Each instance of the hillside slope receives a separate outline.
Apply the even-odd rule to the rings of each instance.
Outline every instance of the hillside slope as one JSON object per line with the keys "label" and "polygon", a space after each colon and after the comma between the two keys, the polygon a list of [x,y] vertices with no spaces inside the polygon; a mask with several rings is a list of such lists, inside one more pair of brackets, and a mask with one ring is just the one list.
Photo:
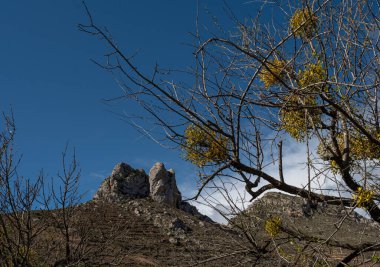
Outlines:
{"label": "hillside slope", "polygon": [[[80,266],[129,266],[234,266],[250,259],[249,254],[244,247],[244,241],[238,232],[212,222],[205,221],[183,211],[157,203],[148,198],[144,199],[133,199],[127,200],[123,203],[115,204],[103,202],[90,202],[75,208],[73,225],[71,230],[73,243],[71,247],[79,247],[83,254],[77,258],[81,262]],[[64,257],[64,250],[62,250],[62,241],[58,234],[60,226],[51,221],[43,239],[38,240],[40,245],[36,250],[45,259],[50,258],[49,265]]]}
{"label": "hillside slope", "polygon": [[[309,206],[299,197],[280,193],[270,192],[260,199],[256,201],[248,208],[231,221],[234,228],[238,228],[247,233],[257,242],[258,246],[264,247],[279,258],[279,262],[286,265],[307,266],[317,264],[317,266],[334,266],[351,253],[363,243],[377,244],[377,252],[358,253],[361,255],[355,261],[350,262],[350,266],[357,266],[365,261],[370,266],[380,266],[380,264],[376,264],[379,255],[380,229],[379,225],[361,216],[350,208],[339,206],[334,206],[316,202],[314,207]],[[277,222],[278,227],[277,231],[271,230],[270,222]],[[270,231],[274,231],[270,237]]]}
{"label": "hillside slope", "polygon": [[[198,212],[196,208],[183,200],[176,184],[174,171],[165,169],[163,163],[156,163],[147,175],[144,170],[137,170],[124,163],[119,163],[114,169],[111,175],[104,180],[92,201],[65,210],[35,211],[32,217],[33,230],[39,232],[31,245],[30,257],[32,264],[25,266],[272,266],[335,266],[364,242],[375,244],[380,243],[380,227],[346,207],[332,206],[322,203],[315,203],[313,207],[306,205],[303,199],[279,193],[268,193],[230,221],[229,225],[220,225]],[[350,266],[380,266],[376,261],[380,259],[379,244],[366,251],[361,251],[355,261],[350,261]],[[64,222],[62,214],[67,214]],[[70,258],[66,257],[70,250]]]}

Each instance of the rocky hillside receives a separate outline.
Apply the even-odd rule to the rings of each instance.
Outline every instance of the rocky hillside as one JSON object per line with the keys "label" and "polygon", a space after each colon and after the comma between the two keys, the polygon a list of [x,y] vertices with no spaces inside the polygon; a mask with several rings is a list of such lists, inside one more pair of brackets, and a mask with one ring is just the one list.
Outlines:
{"label": "rocky hillside", "polygon": [[[339,206],[334,206],[323,203],[310,203],[299,197],[274,192],[270,192],[260,199],[256,201],[246,210],[230,222],[234,228],[238,228],[247,233],[256,241],[258,246],[264,247],[275,255],[284,266],[322,266],[335,266],[343,259],[351,253],[362,243],[380,243],[380,226],[361,216],[350,208]],[[350,266],[379,266],[378,261],[379,252],[364,252],[354,261],[350,262]],[[277,222],[278,229],[273,229],[273,222]],[[365,261],[369,265],[359,265]],[[270,238],[272,242],[268,246]],[[269,235],[271,230],[273,235]]]}
{"label": "rocky hillside", "polygon": [[[175,173],[172,169],[167,171],[163,163],[156,163],[147,175],[144,170],[135,169],[124,163],[118,163],[110,176],[105,179],[96,193],[92,201],[70,209],[70,247],[73,252],[73,266],[271,266],[333,266],[352,251],[334,246],[337,242],[354,245],[362,241],[375,242],[380,240],[380,229],[348,208],[331,206],[321,203],[311,206],[300,198],[277,193],[269,193],[252,204],[250,208],[238,215],[226,226],[217,224],[207,217],[199,213],[196,208],[183,200],[176,184]],[[35,212],[34,223],[44,220],[44,234],[38,237],[37,246],[33,248],[40,266],[66,266],[63,260],[65,256],[65,243],[62,223],[53,219],[61,214],[63,210],[57,210],[46,216],[46,212]],[[275,218],[279,223],[278,233],[271,235],[267,230],[267,222]],[[374,266],[377,254],[364,252],[361,259]]]}
{"label": "rocky hillside", "polygon": [[[176,185],[175,174],[173,170],[166,170],[162,163],[156,163],[147,175],[144,170],[136,170],[124,162],[116,165],[110,176],[105,179],[96,193],[93,200],[72,209],[73,221],[70,228],[72,242],[71,246],[78,251],[76,257],[80,266],[232,266],[241,263],[250,262],[251,255],[245,247],[245,241],[239,232],[213,222],[210,218],[199,213],[195,207],[182,200],[181,194]],[[39,245],[36,251],[45,259],[51,258],[48,265],[65,266],[62,259],[61,265],[59,259],[64,258],[63,240],[57,235],[63,226],[51,219],[48,223],[48,230],[39,241]],[[36,215],[35,221],[45,220],[46,216],[42,212]],[[54,211],[58,214],[62,211]]]}

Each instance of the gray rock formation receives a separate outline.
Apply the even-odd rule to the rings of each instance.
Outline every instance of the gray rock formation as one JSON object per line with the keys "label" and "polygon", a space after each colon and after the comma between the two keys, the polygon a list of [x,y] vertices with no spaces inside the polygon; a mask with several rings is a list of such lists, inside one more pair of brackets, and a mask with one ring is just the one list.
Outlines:
{"label": "gray rock formation", "polygon": [[100,199],[110,201],[114,201],[121,200],[126,197],[145,197],[149,196],[149,180],[147,175],[144,170],[138,170],[134,169],[125,163],[118,163],[114,168],[111,175],[105,179],[98,190],[94,196],[94,199]]}
{"label": "gray rock formation", "polygon": [[[127,199],[152,197],[151,198],[156,202],[167,205],[171,207],[179,209],[204,221],[213,222],[210,218],[198,212],[197,208],[182,200],[181,194],[177,188],[174,170],[170,169],[166,170],[163,163],[157,162],[150,170],[149,176],[142,170],[133,169],[132,167],[125,163],[118,163],[114,168],[111,175],[105,179],[94,196],[93,200],[98,200],[110,202],[117,202],[122,203]],[[138,210],[133,211],[136,215],[140,216],[142,211]]]}
{"label": "gray rock formation", "polygon": [[157,162],[151,169],[149,173],[150,194],[151,198],[157,202],[161,203],[166,204],[173,207],[179,208],[181,201],[181,195],[177,187],[176,183],[174,170],[171,169],[167,171],[163,163]]}

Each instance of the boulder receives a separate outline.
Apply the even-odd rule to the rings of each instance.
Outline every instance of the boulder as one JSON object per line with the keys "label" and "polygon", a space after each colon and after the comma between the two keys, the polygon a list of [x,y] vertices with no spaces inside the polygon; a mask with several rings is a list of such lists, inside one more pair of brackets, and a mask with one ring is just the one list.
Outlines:
{"label": "boulder", "polygon": [[121,200],[126,197],[135,198],[141,198],[149,196],[149,180],[147,175],[144,170],[138,170],[134,169],[125,163],[118,163],[114,168],[111,175],[105,179],[100,187],[96,193],[93,199],[99,199],[106,200],[110,201]]}
{"label": "boulder", "polygon": [[185,222],[178,218],[173,218],[169,224],[169,230],[176,232],[187,233],[192,231],[185,223]]}
{"label": "boulder", "polygon": [[165,204],[177,208],[179,208],[182,198],[180,193],[177,187],[176,183],[174,170],[171,169],[167,171],[163,163],[157,162],[151,169],[149,173],[150,194],[151,198],[157,202]]}

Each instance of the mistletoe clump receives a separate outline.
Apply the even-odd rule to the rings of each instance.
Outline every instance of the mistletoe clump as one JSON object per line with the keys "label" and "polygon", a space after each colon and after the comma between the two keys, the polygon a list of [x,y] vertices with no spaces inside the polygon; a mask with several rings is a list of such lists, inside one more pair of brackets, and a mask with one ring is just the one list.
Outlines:
{"label": "mistletoe clump", "polygon": [[281,218],[277,216],[267,220],[265,223],[265,231],[272,237],[274,237],[278,235],[281,231]]}
{"label": "mistletoe clump", "polygon": [[309,95],[303,96],[290,95],[285,98],[285,103],[283,107],[280,112],[280,119],[283,129],[293,138],[298,141],[302,141],[305,140],[306,135],[311,126],[310,119],[312,120],[314,124],[319,124],[321,119],[320,118],[320,111],[317,109],[313,109],[312,107],[318,105],[315,97]]}
{"label": "mistletoe clump", "polygon": [[356,202],[358,208],[365,206],[366,204],[367,203],[371,201],[374,194],[374,191],[368,190],[366,190],[361,187],[359,187],[357,191],[353,194],[353,198]]}
{"label": "mistletoe clump", "polygon": [[286,73],[286,68],[287,62],[282,60],[276,59],[272,60],[274,61],[267,62],[266,67],[264,66],[259,75],[260,79],[264,84],[266,89],[273,85],[277,84],[285,77]]}
{"label": "mistletoe clump", "polygon": [[[355,135],[351,137],[349,141],[350,147],[350,157],[354,160],[375,159],[380,159],[380,147],[376,144],[372,142],[366,137],[362,135]],[[376,133],[376,137],[380,140],[380,133]],[[343,141],[341,141],[342,145],[343,148]]]}
{"label": "mistletoe clump", "polygon": [[[376,144],[371,141],[365,136],[354,131],[350,131],[348,136],[349,142],[349,149],[350,147],[349,156],[351,161],[368,160],[380,160],[380,147]],[[337,163],[332,157],[334,156],[332,152],[336,152],[334,147],[332,147],[332,141],[326,141],[319,144],[317,151],[318,155],[325,161],[329,161],[331,169],[334,174],[337,174],[339,170],[339,167]],[[340,133],[336,135],[336,140],[340,153],[343,153],[345,147],[344,142],[344,134]],[[372,131],[373,135],[380,141],[380,133],[376,133],[376,131]]]}
{"label": "mistletoe clump", "polygon": [[317,30],[318,21],[318,17],[308,8],[302,8],[304,9],[299,9],[295,11],[295,12],[290,20],[290,27],[295,37],[307,38],[311,38],[315,33]]}
{"label": "mistletoe clump", "polygon": [[[356,132],[351,131],[349,137],[350,159],[355,161],[358,160],[380,160],[380,147],[376,144],[371,141],[365,136]],[[339,133],[336,137],[337,143],[340,151],[343,152],[344,148],[344,133]],[[325,145],[320,144],[318,151],[319,155],[323,156],[325,151],[324,147]],[[380,133],[375,133],[374,136],[380,141]]]}
{"label": "mistletoe clump", "polygon": [[299,71],[298,76],[298,83],[301,89],[306,89],[316,93],[321,91],[323,81],[326,79],[326,72],[322,65],[322,62],[318,60],[318,62],[314,64],[312,63],[306,65],[304,69]]}
{"label": "mistletoe clump", "polygon": [[213,162],[217,163],[222,162],[227,160],[229,156],[228,149],[228,138],[216,132],[209,129],[206,129],[194,124],[190,124],[185,131],[185,141],[183,147],[185,154],[185,158],[197,166],[202,167],[209,163]]}

